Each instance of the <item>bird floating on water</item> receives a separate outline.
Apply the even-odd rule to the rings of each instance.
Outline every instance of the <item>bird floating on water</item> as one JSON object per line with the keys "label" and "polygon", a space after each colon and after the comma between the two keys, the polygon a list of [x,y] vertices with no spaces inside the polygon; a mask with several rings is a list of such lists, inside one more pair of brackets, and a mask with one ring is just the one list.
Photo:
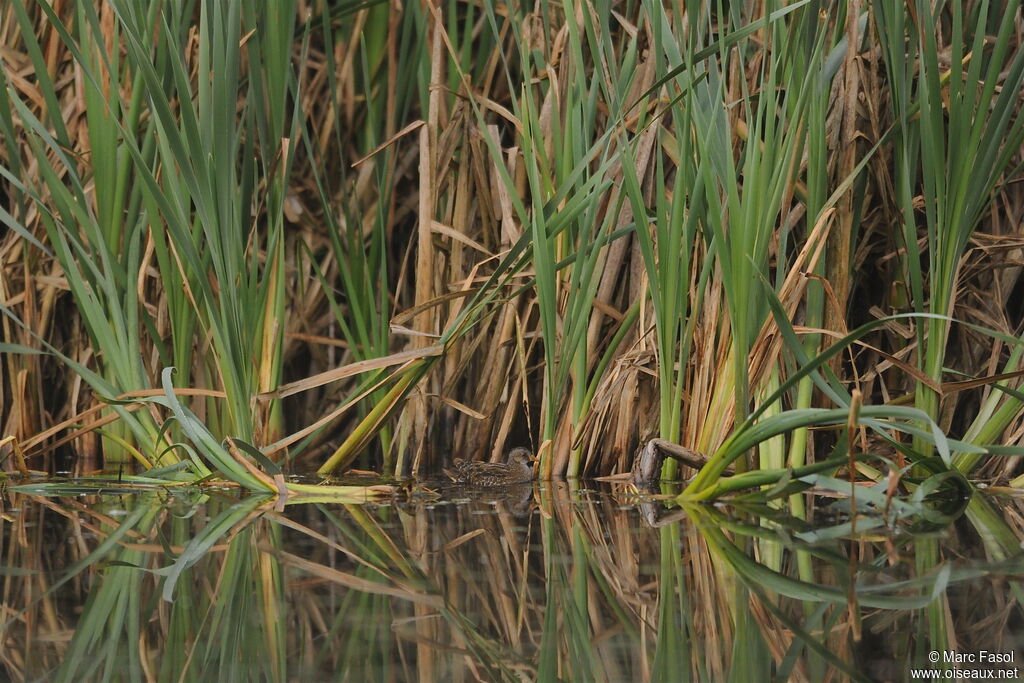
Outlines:
{"label": "bird floating on water", "polygon": [[496,463],[469,461],[458,458],[454,459],[452,468],[444,470],[450,479],[457,484],[481,487],[494,487],[515,484],[522,484],[530,482],[533,478],[533,459],[530,451],[522,446],[510,450],[504,463]]}

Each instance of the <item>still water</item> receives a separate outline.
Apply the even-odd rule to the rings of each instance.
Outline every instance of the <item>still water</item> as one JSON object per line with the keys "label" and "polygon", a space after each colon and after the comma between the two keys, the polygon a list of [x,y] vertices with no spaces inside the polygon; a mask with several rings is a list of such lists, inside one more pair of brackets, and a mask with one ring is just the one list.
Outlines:
{"label": "still water", "polygon": [[[669,496],[638,495],[612,484],[555,484],[482,491],[424,486],[366,505],[315,503],[282,505],[274,499],[240,496],[231,490],[143,491],[47,498],[6,489],[2,494],[0,676],[11,680],[580,681],[785,681],[1016,678],[1024,643],[1020,501],[977,495],[964,515],[945,528],[896,528],[862,517],[859,527],[809,495],[796,508],[678,507]],[[946,667],[928,676],[914,668]]]}

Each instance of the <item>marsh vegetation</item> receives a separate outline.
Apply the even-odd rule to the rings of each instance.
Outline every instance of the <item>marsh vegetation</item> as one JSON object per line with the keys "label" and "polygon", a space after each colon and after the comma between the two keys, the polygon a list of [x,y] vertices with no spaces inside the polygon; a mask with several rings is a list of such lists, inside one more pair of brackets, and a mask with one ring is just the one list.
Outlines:
{"label": "marsh vegetation", "polygon": [[[635,652],[628,676],[684,669],[703,680],[744,662],[699,660],[685,644],[697,634],[729,634],[733,653],[753,642],[762,671],[859,674],[849,663],[877,609],[913,610],[913,626],[882,616],[871,627],[909,633],[909,653],[956,650],[966,633],[945,587],[951,579],[1014,575],[1022,538],[1013,499],[1022,485],[1024,183],[1024,22],[1020,0],[573,2],[98,1],[73,3],[12,0],[0,6],[0,350],[2,446],[6,528],[28,530],[25,513],[54,496],[91,492],[85,507],[63,500],[52,507],[81,527],[115,489],[122,519],[92,520],[101,548],[78,542],[67,576],[92,575],[89,604],[120,604],[129,645],[110,644],[108,663],[130,661],[129,677],[157,677],[145,629],[181,625],[165,606],[129,610],[113,575],[143,583],[166,598],[186,568],[225,542],[225,572],[263,590],[262,638],[276,658],[261,675],[284,678],[297,645],[275,629],[287,552],[262,500],[344,508],[364,535],[343,553],[424,611],[388,619],[443,620],[462,640],[444,645],[487,666],[485,677],[564,677],[592,655],[607,619]],[[512,447],[529,445],[542,486],[524,512],[541,545],[545,603],[531,612],[522,587],[528,561],[510,553],[502,638],[478,644],[446,592],[424,588],[422,554],[477,538],[467,527],[429,547],[377,532],[367,500],[398,517],[455,458],[500,462]],[[678,526],[658,525],[658,587],[636,611],[623,610],[608,575],[593,568],[609,539],[543,502],[581,479],[628,474],[654,437],[694,455],[698,468],[667,457],[659,471],[666,487],[626,503],[684,510],[703,546],[681,552]],[[910,557],[900,602],[873,597],[865,574]],[[24,674],[35,633],[23,621],[50,598],[45,591],[4,617],[3,639],[17,621],[25,659],[4,664]],[[996,578],[999,624],[1019,623],[1023,596],[1016,583]],[[46,553],[3,532],[5,566],[30,567]],[[728,592],[729,615],[693,626],[691,602]],[[213,527],[176,522],[168,497],[206,511]],[[219,579],[177,606],[228,601]],[[969,566],[946,563],[956,534],[972,538]],[[87,607],[69,647],[43,668],[49,672],[82,643]],[[740,522],[729,522],[707,501],[729,501]],[[687,591],[727,565],[733,578]],[[50,633],[75,627],[48,609]],[[580,627],[557,640],[559,613]],[[567,574],[553,557],[565,550],[577,568]],[[224,503],[224,487],[252,494]]]}

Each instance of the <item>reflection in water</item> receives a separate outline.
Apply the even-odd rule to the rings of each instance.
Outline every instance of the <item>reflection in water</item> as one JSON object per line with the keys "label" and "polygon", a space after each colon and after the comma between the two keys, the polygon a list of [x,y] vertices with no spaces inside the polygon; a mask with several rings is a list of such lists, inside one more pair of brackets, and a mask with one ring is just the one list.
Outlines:
{"label": "reflection in water", "polygon": [[[900,680],[935,647],[929,622],[937,604],[954,640],[938,650],[1014,652],[1021,617],[1020,558],[992,552],[988,564],[971,561],[984,553],[968,528],[944,535],[937,545],[954,561],[923,568],[902,558],[913,557],[914,542],[886,536],[856,538],[817,530],[814,545],[799,540],[808,527],[779,510],[742,510],[708,506],[669,509],[653,498],[556,483],[536,489],[526,485],[483,492],[454,488],[413,492],[406,500],[379,505],[290,505],[280,512],[272,499],[194,492],[191,497],[160,493],[51,499],[5,491],[3,498],[3,603],[0,656],[6,677],[20,679],[473,681],[478,680],[823,680],[831,671],[853,679]],[[980,502],[972,521],[995,509]]]}

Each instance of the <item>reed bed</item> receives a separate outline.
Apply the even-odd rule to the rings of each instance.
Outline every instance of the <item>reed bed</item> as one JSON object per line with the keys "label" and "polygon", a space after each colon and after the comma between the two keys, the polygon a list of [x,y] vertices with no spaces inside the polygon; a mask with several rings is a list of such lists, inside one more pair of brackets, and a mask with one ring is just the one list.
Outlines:
{"label": "reed bed", "polygon": [[[47,3],[17,0],[0,7],[0,163],[3,355],[0,421],[19,451],[4,464],[34,471],[180,467],[196,479],[216,473],[250,488],[273,491],[280,472],[317,470],[324,476],[358,466],[396,477],[436,472],[452,453],[495,461],[512,445],[531,444],[544,478],[624,473],[642,443],[657,435],[710,457],[683,497],[699,500],[768,484],[808,467],[876,479],[913,461],[916,480],[947,471],[1017,485],[1022,423],[1020,280],[1024,58],[1020,1],[863,3],[856,0],[682,4],[670,3],[366,3]],[[723,485],[727,470],[749,475]],[[664,477],[681,475],[669,460]]]}
{"label": "reed bed", "polygon": [[[0,6],[0,421],[5,471],[96,473],[90,484],[155,489],[190,506],[212,480],[284,497],[336,501],[329,532],[312,531],[272,499],[212,500],[209,524],[197,530],[172,505],[119,507],[101,495],[69,517],[74,544],[60,547],[66,574],[4,574],[3,667],[13,676],[80,669],[138,678],[217,669],[221,677],[285,679],[294,665],[364,680],[361,660],[381,664],[374,677],[536,678],[692,675],[696,679],[767,672],[797,680],[820,680],[833,669],[854,678],[849,655],[899,622],[921,647],[953,651],[969,636],[986,645],[1024,601],[1019,586],[966,607],[935,586],[999,571],[942,563],[947,551],[930,538],[903,545],[916,566],[879,573],[898,548],[864,541],[879,528],[974,530],[997,568],[1009,572],[1021,546],[1019,515],[976,493],[979,481],[1013,492],[1022,484],[1022,297],[1024,26],[1020,0],[878,3],[849,0],[540,3],[210,2],[12,0]],[[303,486],[286,474],[369,469],[387,477],[430,476],[456,456],[493,460],[526,443],[540,456],[539,477],[558,480],[533,502],[544,511],[522,528],[515,501],[505,501],[472,532],[392,508],[361,508],[383,488]],[[665,492],[687,516],[639,536],[576,505],[574,478],[627,473],[653,436],[685,446],[707,462],[697,473],[667,460],[662,477],[688,481]],[[50,526],[24,518],[2,547],[8,567],[40,568]],[[850,501],[823,529],[807,487]],[[83,616],[72,624],[54,605],[70,589],[91,591]],[[754,519],[691,503],[725,497],[760,507]],[[69,491],[65,482],[4,489],[6,500]],[[464,580],[482,554],[494,563],[485,582]],[[291,553],[283,534],[310,538],[310,553]],[[262,657],[239,662],[235,653],[256,648]],[[318,647],[325,636],[342,644],[334,653]]]}

